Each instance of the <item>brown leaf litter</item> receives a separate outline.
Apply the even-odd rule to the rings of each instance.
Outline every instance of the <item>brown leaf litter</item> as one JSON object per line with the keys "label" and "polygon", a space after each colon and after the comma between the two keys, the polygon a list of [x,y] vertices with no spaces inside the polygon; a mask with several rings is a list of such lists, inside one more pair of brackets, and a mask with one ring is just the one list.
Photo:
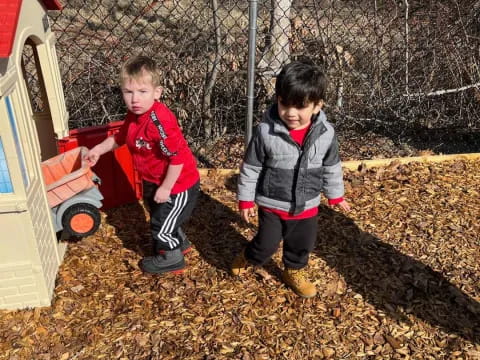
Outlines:
{"label": "brown leaf litter", "polygon": [[150,276],[139,271],[138,262],[144,254],[150,254],[149,233],[144,210],[139,204],[126,205],[104,213],[100,230],[93,236],[71,243],[58,275],[53,301],[51,307],[13,311],[0,311],[0,359],[240,359],[244,360],[285,359],[480,359],[480,164],[479,160],[436,163],[393,164],[388,167],[346,172],[347,196],[354,210],[347,215],[322,204],[320,211],[318,244],[311,257],[309,273],[319,292],[315,298],[307,300],[296,297],[280,280],[281,259],[279,253],[261,270],[249,272],[243,279],[229,276],[228,267],[233,257],[255,233],[256,225],[242,223],[236,211],[235,180],[212,173],[202,180],[202,194],[194,216],[185,229],[195,248],[187,257],[188,269],[183,275]]}

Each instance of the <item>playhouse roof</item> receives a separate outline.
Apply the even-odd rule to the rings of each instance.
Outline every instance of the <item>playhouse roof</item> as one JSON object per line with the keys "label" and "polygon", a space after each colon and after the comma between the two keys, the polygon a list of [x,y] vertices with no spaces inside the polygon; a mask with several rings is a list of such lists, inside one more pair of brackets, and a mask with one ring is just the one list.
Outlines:
{"label": "playhouse roof", "polygon": [[[14,40],[21,6],[22,0],[0,0],[0,58],[5,58],[10,56]],[[47,10],[61,10],[62,6],[58,0],[38,0],[45,6]]]}

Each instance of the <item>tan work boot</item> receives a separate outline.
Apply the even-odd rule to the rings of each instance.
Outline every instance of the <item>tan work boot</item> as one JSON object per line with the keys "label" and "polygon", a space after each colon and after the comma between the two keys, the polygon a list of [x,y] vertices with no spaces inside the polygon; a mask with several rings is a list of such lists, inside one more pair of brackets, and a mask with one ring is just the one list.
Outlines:
{"label": "tan work boot", "polygon": [[242,250],[235,258],[232,263],[231,267],[231,271],[233,275],[237,276],[241,275],[247,271],[248,263],[247,259],[245,257],[245,250]]}
{"label": "tan work boot", "polygon": [[285,283],[299,296],[305,298],[310,298],[316,296],[316,290],[315,285],[308,280],[306,272],[304,269],[294,269],[286,268],[282,274],[282,278]]}

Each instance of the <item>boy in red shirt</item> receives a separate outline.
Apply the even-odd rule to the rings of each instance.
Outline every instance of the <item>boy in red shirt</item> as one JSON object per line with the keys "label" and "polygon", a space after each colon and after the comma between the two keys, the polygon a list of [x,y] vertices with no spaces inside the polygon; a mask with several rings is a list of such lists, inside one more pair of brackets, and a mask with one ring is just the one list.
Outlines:
{"label": "boy in red shirt", "polygon": [[190,250],[190,244],[182,231],[181,226],[190,216],[198,198],[200,178],[195,159],[182,133],[175,115],[159,99],[162,92],[160,85],[160,72],[154,60],[144,56],[139,56],[131,59],[124,64],[121,71],[121,85],[123,98],[128,110],[124,123],[117,134],[109,137],[89,151],[86,157],[91,166],[95,165],[101,155],[126,143],[132,155],[135,167],[143,181],[143,198],[149,209],[151,230],[156,253],[143,259],[140,264],[145,272],[157,274],[168,272],[181,273],[185,267],[184,254]]}

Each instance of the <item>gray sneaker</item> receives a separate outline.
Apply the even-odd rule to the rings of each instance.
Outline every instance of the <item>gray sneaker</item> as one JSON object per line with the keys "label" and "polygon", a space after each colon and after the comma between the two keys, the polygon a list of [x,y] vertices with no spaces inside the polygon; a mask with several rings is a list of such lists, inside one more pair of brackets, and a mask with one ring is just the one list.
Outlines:
{"label": "gray sneaker", "polygon": [[142,259],[140,263],[140,266],[144,272],[155,274],[160,274],[168,272],[179,274],[183,272],[185,268],[185,263],[183,255],[180,248],[170,251],[166,251],[162,254],[154,256],[149,256]]}
{"label": "gray sneaker", "polygon": [[181,227],[178,230],[178,234],[181,241],[180,248],[182,252],[184,255],[188,253],[192,250],[192,245],[188,238]]}

